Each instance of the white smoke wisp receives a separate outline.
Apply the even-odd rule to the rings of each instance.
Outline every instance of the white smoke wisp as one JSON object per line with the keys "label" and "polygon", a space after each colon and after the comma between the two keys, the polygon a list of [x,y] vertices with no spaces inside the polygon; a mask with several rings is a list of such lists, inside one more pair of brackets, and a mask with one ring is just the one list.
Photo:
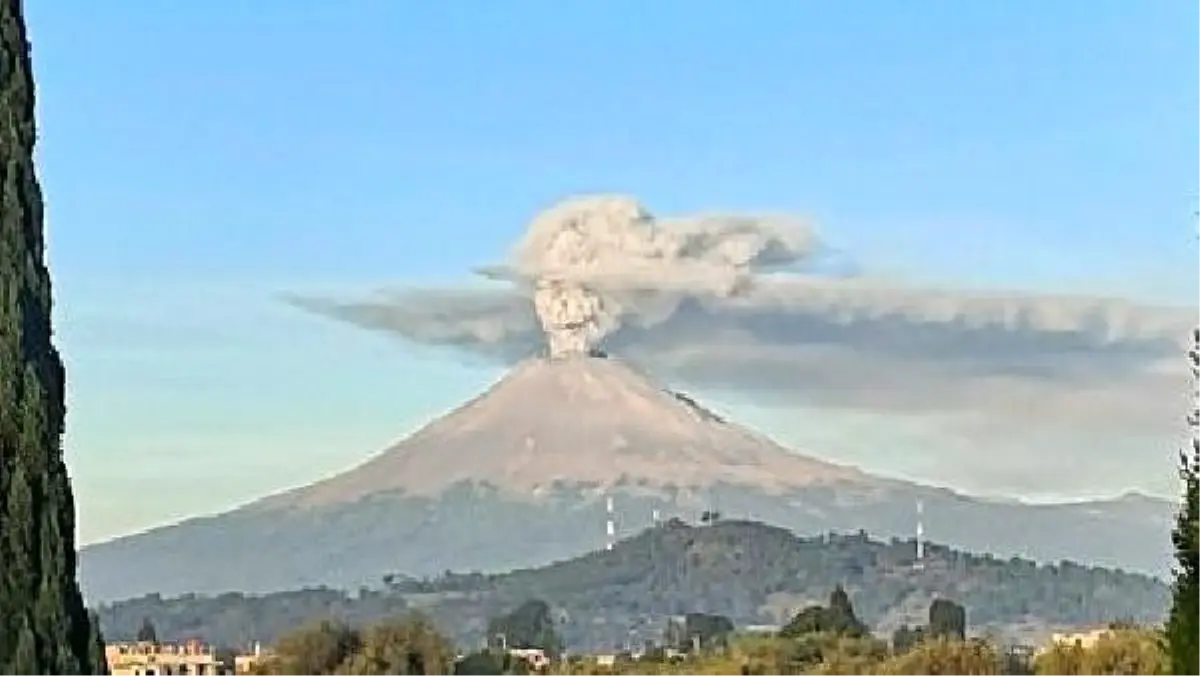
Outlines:
{"label": "white smoke wisp", "polygon": [[657,300],[664,318],[670,315],[679,296],[733,297],[749,288],[752,272],[763,267],[796,263],[811,254],[815,240],[805,228],[771,223],[764,219],[710,217],[659,221],[633,198],[618,196],[590,196],[565,200],[537,216],[514,253],[512,265],[486,268],[484,275],[522,281],[532,286],[534,309],[546,335],[551,356],[591,352],[624,323],[627,305],[621,297],[641,296],[639,306]]}

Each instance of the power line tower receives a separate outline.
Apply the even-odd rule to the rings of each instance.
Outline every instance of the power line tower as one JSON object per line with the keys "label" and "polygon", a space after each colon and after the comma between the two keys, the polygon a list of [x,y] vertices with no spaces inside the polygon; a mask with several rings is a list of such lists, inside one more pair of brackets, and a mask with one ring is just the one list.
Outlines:
{"label": "power line tower", "polygon": [[915,548],[916,547],[914,566],[914,570],[923,570],[924,566],[924,545],[923,506],[923,500],[918,499],[916,503],[916,511],[917,515]]}
{"label": "power line tower", "polygon": [[614,548],[615,540],[614,502],[614,498],[611,495],[606,497],[606,540],[605,549],[610,551]]}

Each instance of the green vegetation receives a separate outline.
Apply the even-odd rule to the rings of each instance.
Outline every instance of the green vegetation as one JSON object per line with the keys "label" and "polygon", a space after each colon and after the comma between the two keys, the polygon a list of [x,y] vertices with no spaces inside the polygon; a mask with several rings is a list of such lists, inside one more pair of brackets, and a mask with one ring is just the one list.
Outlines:
{"label": "green vegetation", "polygon": [[786,624],[780,633],[784,638],[791,638],[805,634],[824,633],[860,639],[868,633],[868,627],[856,617],[851,603],[847,594],[840,584],[831,593],[828,606],[812,605],[801,611]]}
{"label": "green vegetation", "polygon": [[[903,625],[924,624],[934,599],[951,599],[964,609],[961,621],[979,629],[1035,631],[1055,626],[1100,626],[1125,617],[1141,623],[1160,623],[1167,614],[1170,590],[1162,582],[1145,576],[1069,563],[1042,566],[1026,560],[972,555],[933,544],[927,547],[923,568],[915,569],[913,541],[878,542],[861,535],[800,538],[785,530],[752,522],[725,520],[704,527],[669,522],[619,543],[612,551],[600,551],[539,568],[496,575],[445,573],[437,578],[418,580],[389,575],[381,588],[350,593],[319,589],[254,596],[238,594],[168,599],[153,595],[100,608],[106,635],[129,641],[148,616],[164,641],[194,638],[238,648],[256,640],[270,644],[286,631],[314,617],[338,618],[356,626],[419,609],[444,628],[458,645],[483,646],[490,618],[500,617],[532,599],[543,599],[554,611],[556,634],[570,651],[614,651],[661,638],[663,619],[697,613],[726,617],[737,625],[785,625],[805,608],[830,601],[830,591],[841,587],[858,621],[889,637]],[[956,619],[934,621],[941,633],[957,638]]]}
{"label": "green vegetation", "polygon": [[149,618],[145,618],[141,627],[138,631],[136,639],[139,642],[157,643],[157,633],[155,627]]}
{"label": "green vegetation", "polygon": [[498,641],[503,648],[541,649],[551,656],[558,656],[563,648],[561,639],[555,629],[555,622],[549,606],[546,602],[537,599],[526,601],[511,612],[489,621],[487,631],[489,642]]}
{"label": "green vegetation", "polygon": [[367,590],[355,595],[328,589],[311,589],[256,596],[231,593],[213,597],[186,596],[172,599],[152,595],[99,609],[101,625],[110,639],[125,641],[135,640],[145,621],[152,622],[158,638],[166,643],[195,638],[220,646],[246,650],[252,642],[272,643],[292,629],[316,618],[335,618],[358,627],[382,619],[406,614],[411,608],[402,596]]}
{"label": "green vegetation", "polygon": [[667,642],[670,647],[685,651],[724,646],[735,628],[733,622],[725,616],[702,613],[687,613],[681,626],[673,621],[668,624]]}
{"label": "green vegetation", "polygon": [[892,642],[893,650],[898,653],[904,653],[928,640],[945,640],[962,641],[966,640],[966,613],[963,607],[952,601],[945,599],[935,599],[929,607],[929,621],[927,626],[910,627],[904,624],[893,633]]}
{"label": "green vegetation", "polygon": [[1157,632],[1133,628],[1119,628],[1100,638],[1095,645],[1086,648],[1078,644],[1068,645],[1058,644],[1038,657],[1035,664],[1036,674],[1167,674],[1169,656],[1163,653],[1160,637]]}
{"label": "green vegetation", "polygon": [[44,259],[43,206],[33,160],[35,139],[34,82],[21,0],[0,0],[0,233],[0,672],[22,674],[53,673],[61,674],[104,673],[106,668],[97,627],[90,622],[77,585],[73,494],[60,448],[64,417],[64,367],[51,339],[51,285]]}
{"label": "green vegetation", "polygon": [[359,630],[339,621],[323,620],[306,626],[285,636],[279,641],[273,654],[259,666],[259,674],[453,674],[454,652],[449,642],[422,616],[414,614],[395,619],[385,620]]}
{"label": "green vegetation", "polygon": [[[603,547],[603,507],[588,484],[552,483],[537,501],[511,497],[490,484],[466,480],[433,497],[386,492],[361,501],[292,510],[270,500],[218,516],[201,518],[88,547],[82,551],[81,581],[88,597],[107,604],[156,592],[168,597],[191,593],[215,595],[233,590],[258,594],[319,585],[351,590],[374,585],[389,570],[417,577],[436,577],[446,570],[497,572],[542,565]],[[861,487],[815,485],[775,495],[745,486],[718,484],[707,493],[723,514],[720,523],[754,514],[754,519],[806,534],[859,530],[905,538],[912,528],[915,499],[922,499],[937,537],[961,550],[1017,555],[1049,563],[1065,559],[1093,562],[1168,579],[1170,575],[1170,529],[1177,508],[1173,501],[1134,495],[1106,501],[1050,506],[979,500],[936,489],[890,485]],[[624,529],[648,523],[652,512],[693,519],[709,506],[680,494],[643,491],[633,479],[613,488],[620,493],[616,508],[624,539],[635,534]],[[831,587],[823,587],[812,600],[822,602]]]}
{"label": "green vegetation", "polygon": [[963,607],[947,599],[935,599],[929,609],[929,635],[934,638],[947,638],[959,640],[964,640],[966,636],[966,613]]}
{"label": "green vegetation", "polygon": [[1180,475],[1184,485],[1183,498],[1172,539],[1175,549],[1176,564],[1174,573],[1173,600],[1166,631],[1169,648],[1171,669],[1174,674],[1200,674],[1200,618],[1200,550],[1197,545],[1200,534],[1200,521],[1197,514],[1200,509],[1200,327],[1193,332],[1193,346],[1189,353],[1196,407],[1190,412],[1188,420],[1192,433],[1191,450],[1180,454]]}
{"label": "green vegetation", "polygon": [[[834,590],[828,606],[818,607],[837,619],[833,629],[793,619],[787,623],[791,630],[772,635],[737,633],[727,618],[697,613],[678,637],[680,648],[673,651],[656,646],[639,653],[620,653],[607,663],[586,655],[576,655],[541,667],[542,673],[577,674],[1164,674],[1169,661],[1156,631],[1116,624],[1089,646],[1080,643],[1051,645],[1039,654],[1008,649],[984,638],[957,638],[960,605],[948,600],[928,609],[931,624],[941,622],[949,635],[927,631],[911,645],[888,645],[852,620],[856,614],[846,594]],[[358,630],[333,620],[310,624],[282,638],[269,658],[260,665],[261,674],[524,674],[536,671],[535,666],[495,645],[454,659],[450,644],[422,615],[410,614]],[[540,635],[539,624],[552,618],[551,608],[538,601],[529,601],[490,623],[518,630],[507,622],[526,623]],[[686,640],[692,634],[708,636],[708,641]]]}

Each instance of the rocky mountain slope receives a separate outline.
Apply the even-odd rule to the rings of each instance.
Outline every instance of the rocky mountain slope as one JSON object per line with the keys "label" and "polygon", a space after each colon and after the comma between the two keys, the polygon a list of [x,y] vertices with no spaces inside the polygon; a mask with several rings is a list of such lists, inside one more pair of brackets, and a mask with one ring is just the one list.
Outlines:
{"label": "rocky mountain slope", "polygon": [[416,609],[431,615],[462,646],[479,644],[488,619],[508,612],[529,599],[543,599],[553,607],[568,645],[575,649],[607,650],[661,637],[666,617],[693,611],[728,615],[737,625],[782,624],[805,605],[824,602],[832,588],[840,583],[848,590],[859,616],[884,637],[902,624],[923,624],[932,598],[951,598],[965,606],[973,633],[988,629],[1011,635],[1037,635],[1056,627],[1098,625],[1120,619],[1159,622],[1169,602],[1168,588],[1160,581],[1141,575],[1068,564],[1039,566],[1030,561],[979,556],[937,545],[927,547],[922,567],[915,566],[914,540],[882,542],[859,535],[801,538],[786,530],[754,522],[723,521],[707,526],[668,521],[617,543],[611,551],[600,551],[545,566],[497,575],[445,574],[431,580],[388,576],[384,585],[350,595],[329,590],[292,591],[262,596],[231,595],[166,599],[150,596],[101,607],[100,614],[106,637],[131,638],[148,616],[165,639],[195,637],[229,646],[254,640],[270,642],[283,633],[318,616],[339,616],[353,622],[366,622]]}
{"label": "rocky mountain slope", "polygon": [[1163,574],[1169,564],[1172,504],[1144,498],[1052,506],[975,499],[948,491],[879,477],[796,454],[697,405],[691,398],[664,390],[617,360],[578,355],[525,363],[479,397],[347,473],[216,516],[200,518],[87,547],[81,553],[81,580],[90,601],[110,600],[148,593],[264,592],[321,584],[349,587],[376,582],[386,570],[422,575],[449,569],[497,571],[542,564],[604,547],[605,497],[613,497],[619,532],[636,532],[650,523],[652,514],[693,518],[705,509],[773,523],[805,533],[864,530],[879,537],[908,536],[915,527],[917,500],[924,502],[926,531],[935,539],[972,550],[1052,561],[1067,559]]}

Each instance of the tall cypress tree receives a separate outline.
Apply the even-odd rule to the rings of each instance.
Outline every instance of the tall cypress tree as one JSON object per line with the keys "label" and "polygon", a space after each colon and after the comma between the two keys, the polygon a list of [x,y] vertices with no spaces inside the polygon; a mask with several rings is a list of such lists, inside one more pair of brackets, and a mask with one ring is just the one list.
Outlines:
{"label": "tall cypress tree", "polygon": [[0,674],[76,674],[105,673],[106,665],[97,657],[99,638],[85,608],[76,580],[74,501],[61,449],[64,414],[64,367],[51,339],[51,285],[44,258],[43,203],[32,160],[35,138],[33,74],[21,0],[0,0]]}
{"label": "tall cypress tree", "polygon": [[1200,674],[1200,651],[1197,646],[1200,639],[1200,621],[1197,616],[1200,609],[1200,550],[1197,543],[1200,538],[1200,521],[1197,514],[1200,509],[1200,327],[1193,332],[1193,346],[1189,353],[1193,382],[1194,407],[1189,416],[1189,425],[1192,433],[1191,450],[1180,454],[1180,473],[1184,486],[1183,500],[1172,535],[1176,559],[1173,588],[1173,601],[1166,629],[1172,672],[1176,674]]}

